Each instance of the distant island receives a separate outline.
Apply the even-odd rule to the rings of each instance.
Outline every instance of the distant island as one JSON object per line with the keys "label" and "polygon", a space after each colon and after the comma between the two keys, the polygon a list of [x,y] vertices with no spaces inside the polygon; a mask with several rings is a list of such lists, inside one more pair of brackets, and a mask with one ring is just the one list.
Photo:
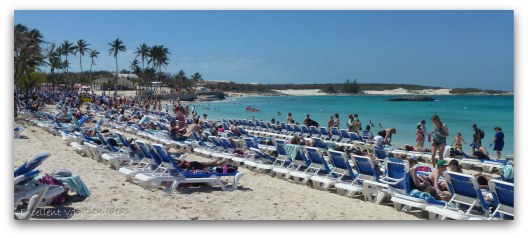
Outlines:
{"label": "distant island", "polygon": [[387,99],[385,100],[389,101],[434,101],[436,100],[432,97],[428,96],[407,96],[405,97],[399,97]]}

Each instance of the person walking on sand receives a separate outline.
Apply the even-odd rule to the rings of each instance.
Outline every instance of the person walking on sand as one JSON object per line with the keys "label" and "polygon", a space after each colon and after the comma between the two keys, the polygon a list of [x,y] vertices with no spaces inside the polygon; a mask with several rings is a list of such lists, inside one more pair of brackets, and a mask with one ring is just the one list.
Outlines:
{"label": "person walking on sand", "polygon": [[491,143],[490,144],[490,148],[493,143],[494,145],[493,151],[494,150],[495,150],[497,154],[497,159],[500,160],[501,156],[501,152],[504,146],[504,133],[503,133],[501,128],[497,126],[494,129],[496,133]]}
{"label": "person walking on sand", "polygon": [[436,160],[436,153],[438,150],[439,156],[439,160],[443,160],[444,151],[446,144],[446,140],[449,135],[448,129],[446,125],[447,124],[442,123],[439,116],[434,114],[431,118],[434,128],[432,135],[432,152],[431,150],[432,158],[432,165],[435,166],[437,165]]}

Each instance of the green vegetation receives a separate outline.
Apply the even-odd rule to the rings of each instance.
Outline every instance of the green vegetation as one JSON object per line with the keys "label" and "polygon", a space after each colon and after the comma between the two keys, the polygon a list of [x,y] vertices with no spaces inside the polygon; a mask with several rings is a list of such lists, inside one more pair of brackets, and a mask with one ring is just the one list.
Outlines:
{"label": "green vegetation", "polygon": [[505,93],[504,91],[496,90],[486,90],[474,88],[454,88],[456,89],[451,89],[450,93],[453,94],[468,94],[477,93],[494,94],[498,94]]}

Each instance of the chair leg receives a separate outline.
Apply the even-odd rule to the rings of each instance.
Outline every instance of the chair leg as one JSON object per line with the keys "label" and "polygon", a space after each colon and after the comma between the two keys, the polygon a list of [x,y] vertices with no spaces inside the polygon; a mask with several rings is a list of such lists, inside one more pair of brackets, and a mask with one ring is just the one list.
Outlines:
{"label": "chair leg", "polygon": [[240,180],[244,175],[244,173],[237,173],[234,178],[233,180],[232,189],[235,190],[237,189],[238,184]]}

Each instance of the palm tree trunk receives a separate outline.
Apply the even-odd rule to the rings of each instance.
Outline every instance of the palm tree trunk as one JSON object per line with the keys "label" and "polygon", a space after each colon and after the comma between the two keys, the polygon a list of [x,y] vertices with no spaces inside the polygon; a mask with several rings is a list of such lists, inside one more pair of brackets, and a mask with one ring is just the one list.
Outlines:
{"label": "palm tree trunk", "polygon": [[89,75],[90,87],[92,93],[93,95],[93,86],[92,73],[93,61],[93,57],[92,59],[92,63],[90,67]]}
{"label": "palm tree trunk", "polygon": [[115,81],[115,88],[114,88],[115,90],[114,97],[117,93],[117,88],[118,72],[118,67],[117,58],[117,54],[115,58],[116,62],[116,66]]}

